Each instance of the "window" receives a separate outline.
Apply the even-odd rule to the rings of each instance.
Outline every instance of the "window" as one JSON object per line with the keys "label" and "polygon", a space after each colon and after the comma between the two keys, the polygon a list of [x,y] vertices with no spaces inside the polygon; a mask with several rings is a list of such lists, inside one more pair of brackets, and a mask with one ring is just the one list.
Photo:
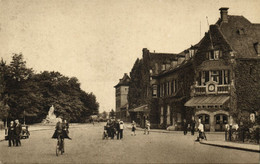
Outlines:
{"label": "window", "polygon": [[195,50],[194,49],[190,49],[189,52],[189,56],[190,58],[194,56],[194,55]]}
{"label": "window", "polygon": [[171,95],[173,95],[175,91],[174,88],[174,81],[172,81],[171,84]]}
{"label": "window", "polygon": [[163,120],[164,116],[163,113],[164,115],[163,108],[164,107],[161,107],[160,120],[160,124],[163,124]]}
{"label": "window", "polygon": [[209,61],[210,60],[218,60],[222,55],[222,51],[218,50],[213,50],[215,51],[210,51],[207,53]]}
{"label": "window", "polygon": [[157,85],[153,85],[152,87],[153,91],[152,92],[152,96],[156,98],[157,96]]}
{"label": "window", "polygon": [[213,81],[217,82],[219,85],[230,84],[230,71],[228,70],[213,70],[211,71],[203,71],[199,72],[199,85],[205,85],[205,83],[209,81],[210,78]]}
{"label": "window", "polygon": [[203,71],[202,73],[202,77],[201,82],[203,85],[207,85],[205,83],[209,81],[209,71]]}
{"label": "window", "polygon": [[211,71],[211,77],[213,81],[218,82],[219,82],[219,71]]}
{"label": "window", "polygon": [[162,64],[161,67],[162,72],[163,71],[166,70],[166,64]]}
{"label": "window", "polygon": [[116,96],[119,96],[120,94],[120,87],[116,88]]}
{"label": "window", "polygon": [[181,113],[177,113],[177,121],[178,123],[182,122],[181,115]]}
{"label": "window", "polygon": [[169,95],[169,82],[166,82],[166,96]]}
{"label": "window", "polygon": [[172,82],[170,80],[169,85],[169,95],[172,95]]}
{"label": "window", "polygon": [[177,80],[175,78],[174,83],[174,91],[176,94],[178,87]]}

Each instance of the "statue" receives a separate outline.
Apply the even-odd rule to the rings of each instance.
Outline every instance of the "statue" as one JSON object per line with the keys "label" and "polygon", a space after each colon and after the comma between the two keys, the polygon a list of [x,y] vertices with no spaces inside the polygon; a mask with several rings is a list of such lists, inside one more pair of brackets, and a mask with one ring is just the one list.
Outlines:
{"label": "statue", "polygon": [[59,117],[58,119],[54,113],[54,109],[55,110],[54,106],[52,105],[49,110],[48,114],[45,119],[43,119],[42,123],[45,124],[56,124],[60,119]]}

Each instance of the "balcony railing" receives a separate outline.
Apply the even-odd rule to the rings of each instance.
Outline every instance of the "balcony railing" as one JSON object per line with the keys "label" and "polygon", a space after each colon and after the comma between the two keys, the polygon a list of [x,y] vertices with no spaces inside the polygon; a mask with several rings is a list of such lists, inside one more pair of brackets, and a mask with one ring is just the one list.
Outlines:
{"label": "balcony railing", "polygon": [[229,93],[230,89],[230,86],[228,85],[220,85],[218,86],[217,87],[217,93]]}
{"label": "balcony railing", "polygon": [[195,89],[195,94],[199,95],[204,94],[206,94],[206,87],[204,86],[196,86]]}
{"label": "balcony railing", "polygon": [[217,85],[216,88],[215,92],[207,92],[207,90],[206,86],[196,86],[194,87],[195,95],[199,95],[212,94],[226,94],[230,93],[230,85]]}

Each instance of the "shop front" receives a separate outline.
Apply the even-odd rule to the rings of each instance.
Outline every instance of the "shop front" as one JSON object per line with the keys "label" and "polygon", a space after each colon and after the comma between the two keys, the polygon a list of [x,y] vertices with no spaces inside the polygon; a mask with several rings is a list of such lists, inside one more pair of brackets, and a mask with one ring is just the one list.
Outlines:
{"label": "shop front", "polygon": [[228,122],[229,114],[227,105],[229,101],[230,97],[231,96],[225,95],[211,95],[207,96],[199,96],[191,98],[190,100],[185,103],[185,106],[194,108],[195,114],[195,119],[197,123],[199,118],[201,121],[204,125],[205,129],[205,131],[225,131],[225,126]]}

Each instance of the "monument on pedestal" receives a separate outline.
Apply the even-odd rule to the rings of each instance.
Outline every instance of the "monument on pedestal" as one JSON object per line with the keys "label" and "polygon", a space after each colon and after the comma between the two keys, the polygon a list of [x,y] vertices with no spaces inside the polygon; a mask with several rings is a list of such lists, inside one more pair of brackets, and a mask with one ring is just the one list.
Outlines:
{"label": "monument on pedestal", "polygon": [[45,124],[56,124],[59,120],[60,122],[60,118],[57,118],[55,114],[54,115],[54,110],[55,110],[53,105],[52,105],[49,110],[48,114],[45,119],[43,119],[42,123]]}

